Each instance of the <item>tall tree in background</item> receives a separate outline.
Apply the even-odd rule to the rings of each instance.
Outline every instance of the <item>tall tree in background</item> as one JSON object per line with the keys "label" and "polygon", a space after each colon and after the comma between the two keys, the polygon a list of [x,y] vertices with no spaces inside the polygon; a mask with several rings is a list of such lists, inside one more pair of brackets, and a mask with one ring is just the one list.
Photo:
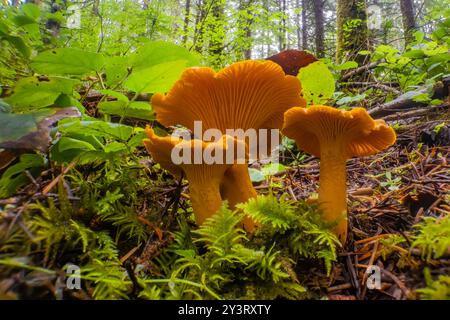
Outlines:
{"label": "tall tree in background", "polygon": [[245,59],[251,59],[252,47],[252,30],[253,16],[251,10],[251,5],[254,0],[239,0],[238,22],[238,26],[237,39],[239,49],[242,51],[242,54]]}
{"label": "tall tree in background", "polygon": [[324,50],[325,52],[324,45],[324,11],[323,13],[324,7],[324,0],[314,0],[313,5],[314,3],[314,9],[315,31],[315,39],[316,51],[316,55],[320,58],[324,57]]}
{"label": "tall tree in background", "polygon": [[303,50],[307,50],[308,49],[308,45],[307,18],[307,11],[309,0],[302,0],[302,48]]}
{"label": "tall tree in background", "polygon": [[367,56],[357,54],[359,51],[368,49],[368,35],[366,1],[364,0],[337,0],[337,55],[336,57],[338,62],[345,60],[354,60],[361,64],[365,62]]}
{"label": "tall tree in background", "polygon": [[287,5],[287,0],[278,0],[278,4],[281,15],[281,19],[279,31],[279,50],[282,51],[286,49],[287,42],[286,25]]}
{"label": "tall tree in background", "polygon": [[415,15],[414,10],[414,5],[413,0],[400,0],[400,5],[402,16],[403,26],[405,39],[405,43],[407,44],[413,40],[413,32],[416,27]]}

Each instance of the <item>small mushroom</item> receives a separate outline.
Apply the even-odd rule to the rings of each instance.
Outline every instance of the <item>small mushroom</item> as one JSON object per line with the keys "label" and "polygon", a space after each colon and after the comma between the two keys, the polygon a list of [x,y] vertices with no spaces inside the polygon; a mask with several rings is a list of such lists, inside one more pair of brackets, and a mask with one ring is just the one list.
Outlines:
{"label": "small mushroom", "polygon": [[312,106],[308,108],[296,107],[289,110],[284,114],[284,126],[281,133],[295,140],[298,148],[320,158],[319,199],[319,203],[325,221],[335,223],[334,232],[344,244],[347,236],[347,205],[346,182],[346,162],[349,158],[373,155],[394,144],[396,137],[395,131],[382,120],[373,120],[364,108],[356,108],[349,111],[345,111],[326,106]]}
{"label": "small mushroom", "polygon": [[[293,106],[305,106],[305,100],[300,96],[301,88],[299,80],[293,76],[286,75],[280,66],[271,61],[252,61],[248,60],[235,63],[218,72],[206,67],[188,68],[167,94],[154,94],[152,98],[152,105],[158,121],[165,126],[182,125],[194,132],[194,121],[202,121],[202,135],[206,129],[218,129],[225,135],[227,129],[241,129],[245,131],[249,129],[281,129],[284,112]],[[246,164],[236,164],[227,170],[221,189],[223,198],[228,200],[230,208],[257,195],[252,185]]]}
{"label": "small mushroom", "polygon": [[[222,200],[220,192],[220,186],[226,170],[232,166],[232,164],[220,163],[206,163],[202,158],[202,163],[196,164],[195,157],[207,153],[217,157],[217,153],[222,154],[222,158],[225,159],[227,150],[236,146],[236,144],[242,143],[229,136],[224,135],[220,141],[207,143],[197,139],[189,140],[184,140],[180,138],[169,136],[163,137],[157,136],[151,128],[147,127],[145,131],[147,135],[148,139],[144,139],[144,145],[154,160],[171,173],[176,176],[184,175],[189,182],[190,198],[197,223],[202,224],[208,218],[215,214],[222,204]],[[186,150],[190,153],[188,157],[192,161],[186,164],[181,161],[174,161],[173,155]]]}

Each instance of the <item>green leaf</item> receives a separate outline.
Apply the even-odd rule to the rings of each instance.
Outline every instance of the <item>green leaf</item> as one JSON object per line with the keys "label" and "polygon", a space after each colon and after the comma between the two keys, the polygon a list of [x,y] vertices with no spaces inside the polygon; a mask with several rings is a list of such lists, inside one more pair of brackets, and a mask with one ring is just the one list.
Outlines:
{"label": "green leaf", "polygon": [[336,70],[340,71],[345,70],[356,68],[358,67],[358,63],[354,61],[346,61],[345,63],[336,66],[335,69]]}
{"label": "green leaf", "polygon": [[271,163],[263,166],[261,171],[263,174],[263,175],[267,176],[276,174],[286,170],[286,166],[282,165],[284,164],[276,163]]}
{"label": "green leaf", "polygon": [[31,49],[27,46],[21,37],[7,35],[3,37],[3,38],[16,48],[23,57],[27,58],[29,57],[31,53]]}
{"label": "green leaf", "polygon": [[423,50],[417,49],[413,49],[415,50],[411,50],[404,53],[403,56],[404,57],[415,59],[418,59],[426,57],[426,56]]}
{"label": "green leaf", "polygon": [[72,149],[77,149],[81,150],[90,151],[96,150],[94,146],[93,146],[88,142],[80,140],[67,137],[63,137],[59,140],[58,147],[59,151],[62,152]]}
{"label": "green leaf", "polygon": [[302,93],[308,104],[319,104],[324,103],[331,98],[335,90],[335,83],[334,78],[332,74],[324,63],[320,61],[317,61],[301,69],[300,70],[298,76],[301,82],[302,86]]}
{"label": "green leaf", "polygon": [[107,96],[113,97],[117,99],[118,101],[122,101],[128,103],[129,101],[128,97],[121,93],[113,90],[100,90],[101,93]]}
{"label": "green leaf", "polygon": [[27,3],[23,5],[22,6],[22,11],[29,17],[35,20],[37,20],[40,16],[40,12],[41,14],[40,8],[35,4],[31,3]]}
{"label": "green leaf", "polygon": [[77,120],[63,123],[58,126],[59,131],[64,134],[78,133],[81,132],[86,135],[92,135],[97,137],[112,138],[122,140],[128,140],[135,130],[131,127],[126,125],[101,121],[80,121],[78,118]]}
{"label": "green leaf", "polygon": [[20,112],[32,109],[37,109],[44,108],[53,104],[58,97],[62,94],[73,95],[73,87],[80,81],[71,79],[59,77],[50,77],[47,79],[40,79],[36,77],[27,77],[19,80],[16,85],[11,96],[6,98],[5,101],[10,104],[15,112]]}
{"label": "green leaf", "polygon": [[138,102],[134,101],[129,104],[125,103],[127,102],[116,100],[118,101],[111,101],[103,102],[99,103],[98,107],[101,112],[106,114],[122,116],[132,118],[142,119],[146,120],[150,120],[154,119],[154,115],[150,105],[146,102]]}
{"label": "green leaf", "polygon": [[186,49],[180,46],[173,44],[161,41],[157,41],[153,42],[150,42],[138,49],[132,58],[132,62],[133,70],[146,69],[151,66],[157,65],[163,63],[182,60],[186,62],[186,66],[191,66],[200,64],[198,58]]}
{"label": "green leaf", "polygon": [[19,187],[26,184],[30,182],[29,178],[24,174],[25,170],[29,170],[32,175],[38,173],[40,168],[45,166],[45,161],[43,157],[37,154],[24,154],[20,157],[20,161],[16,164],[11,166],[5,171],[1,177],[0,182],[0,198],[5,198],[10,196],[16,192]]}
{"label": "green leaf", "polygon": [[265,177],[262,172],[258,170],[253,168],[249,168],[248,170],[249,172],[250,178],[252,182],[261,182],[265,180]]}
{"label": "green leaf", "polygon": [[106,79],[105,83],[111,87],[116,84],[123,80],[128,74],[128,69],[131,68],[131,63],[129,58],[124,56],[115,56],[111,57],[105,57],[105,63],[104,70],[105,68]]}
{"label": "green leaf", "polygon": [[31,66],[36,72],[44,74],[55,74],[62,75],[66,74],[75,75],[82,75],[96,71],[100,71],[104,64],[104,59],[102,55],[98,53],[94,53],[72,48],[59,48],[46,51],[41,53],[33,59]]}
{"label": "green leaf", "polygon": [[168,91],[176,80],[178,79],[183,71],[186,67],[186,60],[179,60],[158,64],[151,67],[135,71],[134,70],[122,86],[132,91],[140,93],[143,92],[147,93],[164,92]]}

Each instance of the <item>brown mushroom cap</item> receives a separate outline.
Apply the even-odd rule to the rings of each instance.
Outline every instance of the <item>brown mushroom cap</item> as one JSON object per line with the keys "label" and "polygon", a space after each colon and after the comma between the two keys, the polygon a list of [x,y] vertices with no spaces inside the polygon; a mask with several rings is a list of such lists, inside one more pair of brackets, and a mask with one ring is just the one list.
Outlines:
{"label": "brown mushroom cap", "polygon": [[299,148],[317,157],[321,157],[321,143],[328,140],[332,143],[338,139],[342,142],[343,151],[347,158],[358,156],[369,156],[377,153],[394,143],[396,139],[395,131],[382,120],[373,120],[364,108],[356,108],[349,111],[340,110],[332,107],[318,105],[306,108],[298,107],[292,108],[285,113],[285,122],[282,131],[283,134],[295,140]]}

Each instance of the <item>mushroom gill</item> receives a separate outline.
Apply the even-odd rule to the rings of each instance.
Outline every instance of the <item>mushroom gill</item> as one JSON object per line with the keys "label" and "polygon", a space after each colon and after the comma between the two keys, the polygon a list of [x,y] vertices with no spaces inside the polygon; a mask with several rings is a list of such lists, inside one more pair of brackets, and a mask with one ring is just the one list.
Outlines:
{"label": "mushroom gill", "polygon": [[308,108],[295,107],[289,110],[284,115],[285,121],[282,133],[288,137],[294,139],[298,147],[302,150],[320,158],[319,201],[324,221],[336,223],[334,230],[343,244],[346,240],[348,224],[347,218],[346,162],[349,158],[373,155],[392,145],[396,139],[395,131],[382,120],[373,120],[364,108],[356,108],[349,111],[345,111],[326,106],[312,106]]}

